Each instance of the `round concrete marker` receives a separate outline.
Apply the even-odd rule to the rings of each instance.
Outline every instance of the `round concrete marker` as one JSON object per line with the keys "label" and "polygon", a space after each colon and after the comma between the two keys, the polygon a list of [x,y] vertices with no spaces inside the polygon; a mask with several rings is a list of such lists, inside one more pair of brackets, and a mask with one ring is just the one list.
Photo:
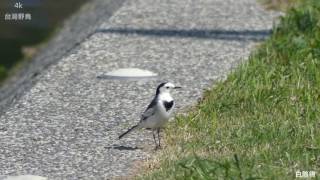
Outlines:
{"label": "round concrete marker", "polygon": [[19,176],[8,176],[5,178],[3,179],[6,180],[47,180],[47,178],[45,177],[30,175],[21,175]]}
{"label": "round concrete marker", "polygon": [[153,78],[157,77],[157,74],[150,71],[136,68],[122,68],[124,69],[119,69],[115,70],[103,75],[98,76],[98,78],[111,79],[117,79],[130,80],[147,79]]}

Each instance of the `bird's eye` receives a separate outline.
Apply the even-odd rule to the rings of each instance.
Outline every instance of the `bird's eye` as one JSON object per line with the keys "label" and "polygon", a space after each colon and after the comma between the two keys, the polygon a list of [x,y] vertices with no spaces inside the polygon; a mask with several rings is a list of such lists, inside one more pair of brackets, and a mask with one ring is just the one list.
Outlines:
{"label": "bird's eye", "polygon": [[168,85],[166,88],[167,89],[169,89]]}

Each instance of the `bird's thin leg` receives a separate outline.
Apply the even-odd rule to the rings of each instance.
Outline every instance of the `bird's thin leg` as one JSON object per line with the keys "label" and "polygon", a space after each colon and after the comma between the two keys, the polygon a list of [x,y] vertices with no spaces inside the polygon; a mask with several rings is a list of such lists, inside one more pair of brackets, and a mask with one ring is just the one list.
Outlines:
{"label": "bird's thin leg", "polygon": [[157,131],[158,137],[159,147],[161,147],[160,142],[160,128],[158,128]]}
{"label": "bird's thin leg", "polygon": [[154,130],[152,131],[153,135],[154,141],[156,145],[156,149],[158,147],[157,142],[155,136],[155,131]]}

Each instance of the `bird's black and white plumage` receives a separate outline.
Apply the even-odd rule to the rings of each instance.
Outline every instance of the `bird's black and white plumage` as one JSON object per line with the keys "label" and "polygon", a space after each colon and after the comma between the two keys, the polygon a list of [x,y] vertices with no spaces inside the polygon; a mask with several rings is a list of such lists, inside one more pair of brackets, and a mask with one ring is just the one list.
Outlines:
{"label": "bird's black and white plumage", "polygon": [[[152,129],[153,131],[153,137],[156,144],[156,148],[160,147],[160,135],[159,137],[160,130],[168,121],[172,114],[175,104],[175,103],[170,93],[172,89],[180,88],[171,83],[167,82],[165,83],[161,83],[157,88],[155,97],[153,99],[141,116],[140,122],[136,125],[132,127],[124,133],[119,136],[119,140],[120,139],[128,133],[135,129],[140,128]],[[157,131],[158,137],[158,144],[156,141],[155,135],[155,131]]]}

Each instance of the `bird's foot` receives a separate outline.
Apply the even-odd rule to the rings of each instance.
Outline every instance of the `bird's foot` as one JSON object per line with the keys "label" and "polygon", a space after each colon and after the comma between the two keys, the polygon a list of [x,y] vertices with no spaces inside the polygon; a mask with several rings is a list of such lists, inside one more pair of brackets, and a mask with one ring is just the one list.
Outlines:
{"label": "bird's foot", "polygon": [[158,150],[163,148],[159,145],[157,145],[154,150]]}

